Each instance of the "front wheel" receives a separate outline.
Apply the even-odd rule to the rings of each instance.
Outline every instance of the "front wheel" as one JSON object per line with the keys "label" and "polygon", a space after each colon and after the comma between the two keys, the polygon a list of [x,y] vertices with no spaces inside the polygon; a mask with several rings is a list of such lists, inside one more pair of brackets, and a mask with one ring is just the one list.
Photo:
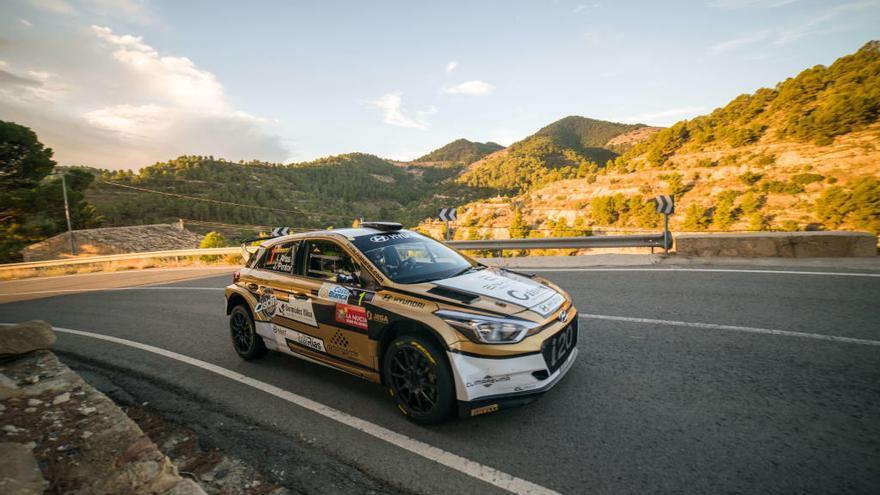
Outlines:
{"label": "front wheel", "polygon": [[268,351],[264,343],[262,337],[256,334],[254,321],[249,310],[242,303],[233,308],[230,314],[230,329],[232,341],[235,350],[239,356],[246,360],[250,360],[258,358],[264,355]]}
{"label": "front wheel", "polygon": [[430,340],[418,335],[404,335],[397,338],[389,345],[384,357],[383,368],[385,381],[401,412],[416,423],[425,424],[433,424],[441,422],[449,417],[455,403],[455,390],[451,370],[444,356]]}

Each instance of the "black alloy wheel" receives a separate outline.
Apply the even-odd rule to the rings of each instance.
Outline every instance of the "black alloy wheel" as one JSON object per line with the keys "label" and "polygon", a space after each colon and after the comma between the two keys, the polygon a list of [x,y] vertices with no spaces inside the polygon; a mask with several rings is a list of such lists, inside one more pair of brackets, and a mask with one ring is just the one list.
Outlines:
{"label": "black alloy wheel", "polygon": [[438,351],[431,341],[418,335],[406,335],[397,338],[391,344],[385,354],[384,363],[385,380],[401,411],[413,421],[424,424],[431,424],[445,420],[449,415],[455,400],[451,372],[443,354]]}
{"label": "black alloy wheel", "polygon": [[263,341],[262,337],[256,334],[254,321],[248,309],[243,305],[238,305],[231,311],[230,318],[230,329],[233,346],[237,353],[246,360],[255,359],[265,354],[267,350]]}

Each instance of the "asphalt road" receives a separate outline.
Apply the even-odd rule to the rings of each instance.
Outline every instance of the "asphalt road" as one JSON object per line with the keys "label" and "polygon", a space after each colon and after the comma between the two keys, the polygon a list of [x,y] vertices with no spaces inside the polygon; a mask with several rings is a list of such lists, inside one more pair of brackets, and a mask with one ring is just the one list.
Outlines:
{"label": "asphalt road", "polygon": [[[542,272],[570,292],[582,314],[597,316],[582,318],[578,360],[567,377],[541,400],[523,407],[424,429],[403,419],[381,388],[338,372],[278,354],[253,363],[240,361],[231,348],[220,290],[230,280],[228,275],[171,282],[158,288],[27,295],[41,297],[0,304],[0,322],[44,319],[56,326],[105,334],[170,350],[255,378],[443,450],[561,493],[623,493],[627,492],[732,493],[879,493],[880,485],[880,278],[838,275],[649,269]],[[126,377],[141,377],[258,429],[264,450],[259,461],[276,467],[322,462],[301,452],[313,450],[380,483],[374,486],[337,483],[333,476],[350,479],[346,471],[299,470],[305,485],[341,491],[384,489],[431,493],[493,493],[496,487],[261,391],[195,367],[140,350],[81,336],[61,334],[56,347],[69,360],[96,363]],[[181,421],[199,421],[178,408]],[[852,341],[823,340],[823,336],[857,339]],[[716,324],[723,328],[691,325]]]}

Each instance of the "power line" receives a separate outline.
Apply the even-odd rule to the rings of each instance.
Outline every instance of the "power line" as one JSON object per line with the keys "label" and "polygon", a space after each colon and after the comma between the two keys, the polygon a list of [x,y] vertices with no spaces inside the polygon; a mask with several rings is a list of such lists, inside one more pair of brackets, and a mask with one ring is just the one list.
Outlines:
{"label": "power line", "polygon": [[145,192],[180,198],[226,205],[275,211],[280,212],[298,214],[302,214],[301,212],[286,209],[263,206],[242,204],[206,198],[195,197],[174,193],[159,191],[131,186],[98,179],[97,181],[104,184]]}

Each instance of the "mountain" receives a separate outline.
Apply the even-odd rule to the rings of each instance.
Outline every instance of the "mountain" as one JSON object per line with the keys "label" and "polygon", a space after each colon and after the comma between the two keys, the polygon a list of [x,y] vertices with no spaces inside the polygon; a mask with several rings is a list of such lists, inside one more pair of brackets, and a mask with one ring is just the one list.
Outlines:
{"label": "mountain", "polygon": [[491,188],[501,193],[521,193],[544,184],[567,178],[583,176],[597,169],[619,155],[605,146],[607,142],[622,134],[644,127],[642,124],[623,124],[570,115],[545,127],[532,135],[471,165],[459,179],[460,183],[475,187]]}
{"label": "mountain", "polygon": [[[238,163],[202,156],[184,156],[147,167],[136,172],[96,170],[96,181],[86,192],[87,199],[104,216],[106,225],[129,225],[173,222],[178,218],[235,225],[288,226],[324,228],[329,225],[348,226],[356,216],[393,220],[413,224],[435,213],[437,207],[469,201],[478,197],[474,190],[455,184],[452,180],[460,171],[461,167],[402,166],[372,155],[354,153],[324,158],[310,162],[286,165],[257,162]],[[243,205],[256,205],[263,208],[251,208]]]}
{"label": "mountain", "polygon": [[449,143],[442,147],[414,160],[414,162],[448,162],[468,165],[480,159],[489,154],[504,148],[503,146],[493,142],[480,143],[461,138]]}
{"label": "mountain", "polygon": [[621,143],[612,136],[604,147],[623,152],[603,167],[581,164],[588,159],[580,152],[601,140],[577,141],[568,130],[579,126],[553,124],[498,154],[475,163],[458,179],[466,184],[493,187],[517,197],[502,197],[459,206],[459,220],[465,227],[457,235],[501,238],[513,233],[521,236],[531,227],[534,233],[565,230],[557,224],[634,229],[656,229],[660,220],[649,200],[659,194],[674,194],[677,212],[669,221],[674,230],[809,230],[842,228],[880,232],[880,50],[880,42],[871,41],[855,53],[840,58],[828,67],[817,65],[772,87],[741,95],[711,113],[646,134],[641,142]]}

